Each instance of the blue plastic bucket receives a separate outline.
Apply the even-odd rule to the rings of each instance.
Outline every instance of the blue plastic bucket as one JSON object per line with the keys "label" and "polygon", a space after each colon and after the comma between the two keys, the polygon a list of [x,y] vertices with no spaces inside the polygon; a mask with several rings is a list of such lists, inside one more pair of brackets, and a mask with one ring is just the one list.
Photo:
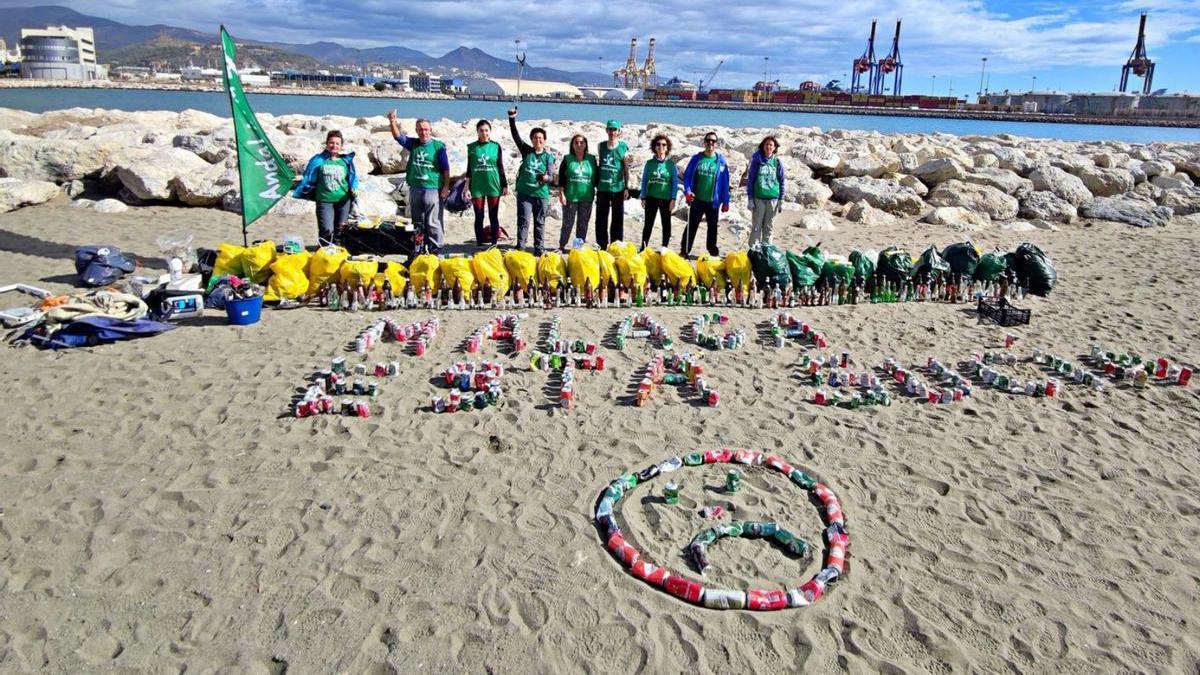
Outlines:
{"label": "blue plastic bucket", "polygon": [[260,320],[260,316],[263,303],[262,295],[249,298],[227,301],[225,305],[229,324],[238,325],[248,325],[256,323]]}

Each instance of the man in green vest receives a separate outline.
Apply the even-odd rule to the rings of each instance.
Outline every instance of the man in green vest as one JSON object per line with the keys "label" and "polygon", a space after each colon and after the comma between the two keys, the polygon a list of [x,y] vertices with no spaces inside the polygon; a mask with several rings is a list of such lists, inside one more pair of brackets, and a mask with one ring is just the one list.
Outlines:
{"label": "man in green vest", "polygon": [[418,234],[418,252],[438,253],[443,244],[443,202],[449,194],[449,163],[444,143],[432,138],[432,126],[428,119],[418,119],[416,123],[416,138],[407,136],[399,126],[395,109],[387,114],[392,134],[396,141],[410,153],[408,164],[405,172],[412,223]]}
{"label": "man in green vest", "polygon": [[521,153],[522,159],[517,178],[517,201],[518,219],[517,248],[524,250],[531,221],[533,225],[533,253],[539,257],[543,251],[543,236],[546,214],[550,207],[550,186],[557,169],[554,155],[545,148],[546,134],[544,129],[536,127],[531,131],[529,143],[521,139],[516,124],[517,108],[507,110],[511,134]]}

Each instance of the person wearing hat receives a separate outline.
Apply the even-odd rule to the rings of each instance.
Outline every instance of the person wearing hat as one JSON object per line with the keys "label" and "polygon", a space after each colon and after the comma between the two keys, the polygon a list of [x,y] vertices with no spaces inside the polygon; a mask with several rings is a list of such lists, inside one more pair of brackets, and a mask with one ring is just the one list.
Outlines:
{"label": "person wearing hat", "polygon": [[606,122],[607,140],[599,144],[597,154],[599,172],[596,196],[596,235],[598,246],[606,249],[610,242],[623,240],[624,202],[628,199],[629,157],[627,144],[619,139],[621,132],[621,123],[613,118]]}

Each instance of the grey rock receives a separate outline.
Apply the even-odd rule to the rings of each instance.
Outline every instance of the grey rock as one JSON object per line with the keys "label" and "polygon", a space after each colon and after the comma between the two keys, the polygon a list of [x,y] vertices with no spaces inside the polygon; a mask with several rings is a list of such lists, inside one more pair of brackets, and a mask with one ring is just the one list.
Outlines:
{"label": "grey rock", "polygon": [[1075,174],[1094,196],[1113,196],[1132,190],[1135,184],[1133,174],[1123,169],[1103,168],[1093,166],[1080,168]]}
{"label": "grey rock", "polygon": [[832,231],[836,229],[828,212],[818,209],[806,209],[801,214],[795,225],[798,227],[809,230],[826,231]]}
{"label": "grey rock", "polygon": [[844,216],[846,220],[859,223],[870,226],[884,226],[896,224],[896,217],[887,212],[876,208],[864,201],[859,201],[848,205]]}
{"label": "grey rock", "polygon": [[1093,196],[1081,179],[1058,168],[1050,166],[1041,166],[1028,175],[1036,190],[1047,190],[1076,206],[1083,204],[1091,200]]}
{"label": "grey rock", "polygon": [[910,188],[888,180],[865,177],[836,178],[832,182],[833,197],[841,203],[864,201],[875,207],[891,213],[902,213],[912,215],[918,215],[924,210],[924,204],[919,195]]}
{"label": "grey rock", "polygon": [[957,180],[950,180],[939,185],[931,191],[926,200],[933,206],[962,207],[971,211],[985,214],[992,220],[1001,221],[1014,219],[1018,212],[1019,203],[1015,198],[992,186],[965,183]]}
{"label": "grey rock", "polygon": [[949,180],[962,178],[965,172],[963,166],[953,159],[942,158],[929,160],[912,170],[911,174],[927,186],[932,187]]}
{"label": "grey rock", "polygon": [[921,220],[930,224],[951,226],[966,230],[982,230],[991,224],[991,218],[986,214],[958,206],[940,206],[935,208]]}
{"label": "grey rock", "polygon": [[1158,204],[1171,208],[1176,215],[1188,215],[1200,213],[1200,188],[1191,187],[1166,190],[1162,191]]}
{"label": "grey rock", "polygon": [[1150,179],[1150,183],[1162,189],[1167,190],[1191,187],[1193,184],[1187,174],[1176,174],[1169,176],[1159,174]]}
{"label": "grey rock", "polygon": [[25,206],[36,205],[46,202],[61,194],[62,190],[57,184],[48,181],[30,180],[10,177],[0,178],[0,213],[12,211]]}
{"label": "grey rock", "polygon": [[92,207],[97,213],[122,213],[128,211],[129,207],[120,200],[110,198],[97,201]]}
{"label": "grey rock", "polygon": [[1024,218],[1037,219],[1053,222],[1069,223],[1074,222],[1078,215],[1078,208],[1049,191],[1035,191],[1021,199],[1018,215]]}
{"label": "grey rock", "polygon": [[963,182],[985,185],[996,188],[1018,199],[1033,191],[1033,183],[1029,179],[1024,178],[1009,170],[993,167],[985,167],[966,173],[960,178]]}
{"label": "grey rock", "polygon": [[1086,218],[1124,223],[1140,227],[1165,226],[1171,219],[1173,212],[1171,208],[1128,199],[1109,197],[1100,197],[1085,205],[1080,208],[1080,215]]}
{"label": "grey rock", "polygon": [[127,158],[133,161],[124,162],[116,167],[116,174],[122,185],[139,199],[148,201],[167,200],[173,198],[172,183],[173,179],[211,166],[198,156],[186,150],[173,147],[147,151]]}

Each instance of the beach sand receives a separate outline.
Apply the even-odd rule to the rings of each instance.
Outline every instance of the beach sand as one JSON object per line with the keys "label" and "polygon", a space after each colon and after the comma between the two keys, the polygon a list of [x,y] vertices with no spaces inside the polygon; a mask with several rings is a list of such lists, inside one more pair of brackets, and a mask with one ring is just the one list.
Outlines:
{"label": "beach sand", "polygon": [[[462,340],[492,312],[443,312],[444,331],[425,358],[403,355],[393,342],[376,347],[367,361],[399,359],[401,375],[383,382],[375,417],[294,419],[287,414],[294,392],[376,316],[300,309],[265,312],[260,324],[234,328],[214,313],[160,337],[63,353],[5,349],[0,364],[7,390],[0,417],[0,671],[396,672],[862,671],[1196,671],[1200,666],[1200,553],[1200,405],[1196,389],[1065,386],[1058,400],[980,391],[960,405],[932,406],[899,396],[891,407],[847,410],[808,405],[813,390],[798,378],[799,345],[778,349],[758,338],[770,311],[731,310],[732,323],[757,336],[740,352],[704,352],[710,381],[723,395],[719,408],[702,407],[670,387],[641,409],[627,401],[652,348],[636,341],[623,352],[602,345],[609,365],[603,373],[580,373],[575,412],[557,409],[546,373],[530,371],[527,356],[502,356],[506,393],[499,408],[449,415],[427,412],[441,370],[462,356]],[[839,493],[852,537],[851,571],[811,608],[770,613],[697,609],[635,579],[608,554],[591,520],[592,504],[610,479],[673,455],[723,446],[770,450],[818,475]],[[1061,281],[1049,298],[1028,298],[1034,322],[1018,330],[1017,350],[1083,354],[1094,342],[1190,361],[1200,360],[1198,231],[1178,218],[1167,228],[1144,230],[1104,222],[1022,234],[994,228],[970,234],[984,249],[1033,240],[1055,260]],[[206,246],[240,239],[238,216],[214,210],[147,206],[111,216],[72,208],[64,199],[0,216],[2,278],[68,291],[75,245],[111,242],[162,268],[153,239],[164,230],[186,226]],[[643,499],[661,490],[661,479],[622,500],[619,521],[646,555],[695,579],[681,552],[704,522],[685,507],[731,501],[742,518],[773,518],[811,541],[819,541],[820,518],[800,490],[767,469],[747,470],[746,487],[731,499],[710,490],[721,478],[710,468],[685,470],[679,508]],[[978,324],[966,305],[910,304],[795,309],[828,334],[831,348],[872,366],[890,354],[910,363],[935,355],[947,363],[1002,344],[1005,329]],[[793,587],[815,573],[818,561],[790,559],[763,542],[736,539],[713,546],[711,580],[736,586]],[[819,233],[828,253],[906,244],[913,251],[964,239],[963,233],[907,220],[892,228],[872,228],[835,218],[839,231]],[[610,333],[623,310],[563,310],[563,334],[598,339]],[[312,220],[271,217],[253,228],[255,238],[314,233]],[[693,309],[651,309],[680,338]],[[804,236],[785,216],[776,243],[798,247]],[[470,237],[466,219],[450,219],[451,242]],[[527,333],[535,337],[549,313],[531,310]],[[428,313],[397,311],[408,322]]]}

